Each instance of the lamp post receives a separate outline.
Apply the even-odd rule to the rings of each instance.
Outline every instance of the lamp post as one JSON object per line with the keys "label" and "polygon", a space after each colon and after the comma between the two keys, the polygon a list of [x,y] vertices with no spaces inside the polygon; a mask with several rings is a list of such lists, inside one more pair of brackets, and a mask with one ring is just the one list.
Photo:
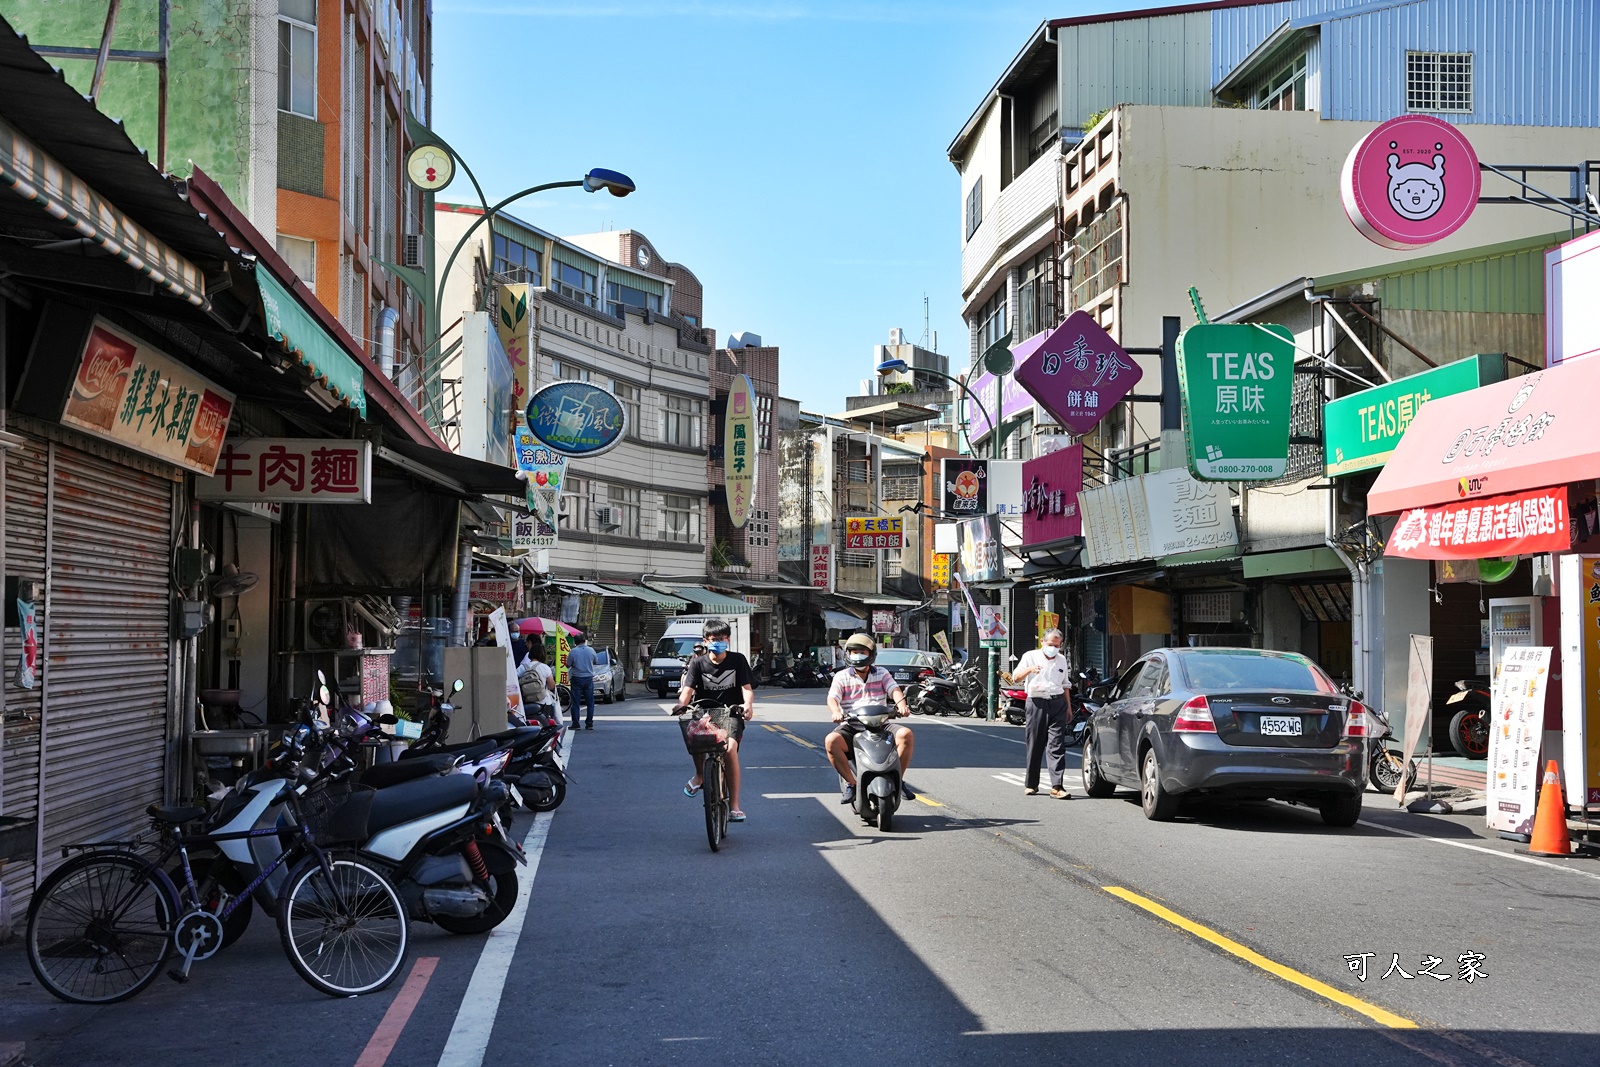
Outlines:
{"label": "lamp post", "polygon": [[[941,372],[918,367],[916,372],[949,381],[957,386],[990,427],[990,459],[1000,459],[1004,436],[1001,426],[996,419],[992,418],[981,402],[962,380]],[[992,721],[997,718],[997,693],[998,649],[989,646],[986,694],[986,718]],[[893,358],[877,364],[876,371],[880,376],[912,369],[904,359]],[[962,421],[963,430],[966,434],[970,451],[976,453],[966,421]],[[998,347],[1002,349],[1007,336]],[[1005,355],[1009,359],[1010,353],[1006,350]],[[975,618],[971,624],[978,625]]]}

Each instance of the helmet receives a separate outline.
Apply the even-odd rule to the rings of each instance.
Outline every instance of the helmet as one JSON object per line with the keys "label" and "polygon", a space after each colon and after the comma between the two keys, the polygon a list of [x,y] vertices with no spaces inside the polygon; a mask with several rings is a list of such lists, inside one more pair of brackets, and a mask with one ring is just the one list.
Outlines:
{"label": "helmet", "polygon": [[878,646],[868,634],[856,633],[845,640],[844,647],[847,652],[857,650],[864,651],[874,655]]}

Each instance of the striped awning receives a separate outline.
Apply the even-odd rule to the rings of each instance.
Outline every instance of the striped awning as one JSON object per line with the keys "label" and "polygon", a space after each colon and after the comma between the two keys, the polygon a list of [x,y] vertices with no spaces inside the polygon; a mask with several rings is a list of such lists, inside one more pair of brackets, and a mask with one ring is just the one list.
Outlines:
{"label": "striped awning", "polygon": [[268,334],[310,371],[314,379],[337,400],[365,417],[366,401],[362,368],[337,340],[326,331],[284,285],[263,268],[255,272]]}
{"label": "striped awning", "polygon": [[673,586],[674,593],[707,611],[723,614],[749,614],[755,612],[755,606],[743,600],[696,586]]}
{"label": "striped awning", "polygon": [[131,219],[4,120],[0,118],[0,181],[19,195],[38,204],[50,215],[71,225],[78,233],[175,295],[200,308],[210,307],[200,269]]}
{"label": "striped awning", "polygon": [[689,601],[637,585],[627,585],[607,584],[603,587],[615,595],[630,597],[649,603],[663,610],[678,611],[688,607]]}

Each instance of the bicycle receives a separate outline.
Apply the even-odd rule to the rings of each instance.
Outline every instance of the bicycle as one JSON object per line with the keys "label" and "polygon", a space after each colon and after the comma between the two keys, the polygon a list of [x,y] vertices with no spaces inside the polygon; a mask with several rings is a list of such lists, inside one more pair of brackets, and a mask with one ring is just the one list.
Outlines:
{"label": "bicycle", "polygon": [[[705,812],[707,838],[713,852],[719,851],[722,841],[726,839],[731,806],[726,779],[727,743],[706,735],[691,734],[688,730],[689,720],[680,719],[680,726],[684,731],[686,746],[691,754],[704,756],[701,790]],[[674,713],[681,716],[685,710],[692,713],[695,719],[709,717],[711,724],[732,734],[731,720],[736,717],[734,710],[712,702],[696,701],[684,709]]]}
{"label": "bicycle", "polygon": [[[29,965],[44,988],[59,999],[79,1004],[106,1004],[128,999],[147,988],[175,950],[183,959],[168,975],[184,984],[194,963],[210,958],[224,946],[226,921],[281,867],[297,857],[278,895],[279,938],[292,966],[309,985],[330,996],[345,997],[380,991],[399,973],[409,945],[405,907],[397,890],[383,873],[359,859],[341,854],[337,859],[318,846],[297,789],[284,791],[292,825],[216,834],[185,834],[181,827],[206,816],[205,808],[149,806],[146,811],[166,844],[153,860],[140,855],[141,840],[64,847],[81,852],[48,875],[29,907],[25,937]],[[188,850],[269,834],[287,838],[285,849],[239,894],[200,892]],[[175,855],[183,877],[183,887],[175,886],[165,870]]]}

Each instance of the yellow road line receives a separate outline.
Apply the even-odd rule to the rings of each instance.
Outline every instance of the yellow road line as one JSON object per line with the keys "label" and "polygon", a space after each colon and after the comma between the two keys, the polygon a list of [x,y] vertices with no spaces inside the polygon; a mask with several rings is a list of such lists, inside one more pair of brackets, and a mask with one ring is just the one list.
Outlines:
{"label": "yellow road line", "polygon": [[943,807],[944,805],[937,801],[930,799],[926,795],[919,793],[915,799],[921,803],[931,807]]}
{"label": "yellow road line", "polygon": [[1101,886],[1103,890],[1172,924],[1275,976],[1368,1017],[1385,1026],[1398,1029],[1417,1029],[1416,1022],[1385,1010],[1266,957],[1229,938],[1132,891],[1117,886]]}

